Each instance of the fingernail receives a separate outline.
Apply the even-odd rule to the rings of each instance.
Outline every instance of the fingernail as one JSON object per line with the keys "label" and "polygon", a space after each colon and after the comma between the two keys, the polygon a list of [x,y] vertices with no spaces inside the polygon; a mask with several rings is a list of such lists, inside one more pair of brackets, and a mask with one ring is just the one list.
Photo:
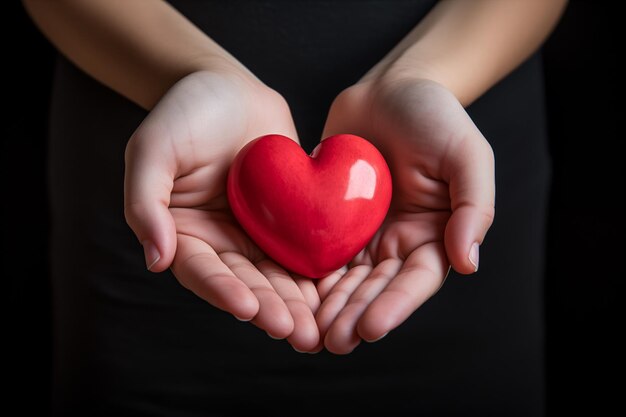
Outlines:
{"label": "fingernail", "polygon": [[474,272],[478,272],[479,260],[479,244],[476,242],[474,242],[471,247],[468,258],[469,258],[470,263],[474,266]]}
{"label": "fingernail", "polygon": [[159,261],[161,257],[157,247],[152,241],[148,240],[144,240],[142,243],[144,249],[145,259],[147,270],[151,270],[152,267]]}
{"label": "fingernail", "polygon": [[284,338],[274,336],[268,332],[266,332],[268,336],[272,339],[277,340],[281,340]]}
{"label": "fingernail", "polygon": [[299,350],[297,349],[293,346],[290,347],[294,348],[292,349],[299,353],[305,353],[309,355],[314,355],[319,352],[319,351],[320,350],[311,352],[306,350]]}
{"label": "fingernail", "polygon": [[371,343],[377,342],[378,341],[384,338],[389,332],[387,332],[385,333],[379,337],[375,339],[371,340],[366,340],[366,342]]}
{"label": "fingernail", "polygon": [[236,319],[242,322],[247,322],[251,320],[252,319],[247,319],[239,317],[235,315],[233,315]]}
{"label": "fingernail", "polygon": [[451,270],[451,266],[448,266],[448,269],[445,276],[440,285],[438,289],[437,290],[438,293],[441,288],[442,288],[446,281],[449,275]]}
{"label": "fingernail", "polygon": [[316,158],[319,153],[321,147],[321,143],[314,148],[310,155],[311,158]]}

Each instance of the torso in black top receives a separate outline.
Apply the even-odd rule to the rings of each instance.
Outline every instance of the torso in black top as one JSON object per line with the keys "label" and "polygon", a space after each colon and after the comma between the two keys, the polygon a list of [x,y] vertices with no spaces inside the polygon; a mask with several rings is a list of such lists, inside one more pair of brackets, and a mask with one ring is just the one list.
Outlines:
{"label": "torso in black top", "polygon": [[[53,228],[52,243],[55,336],[54,415],[250,416],[453,415],[537,416],[544,412],[542,290],[544,216],[549,169],[545,140],[541,65],[536,55],[467,110],[495,149],[497,173],[497,217],[481,251],[481,271],[471,278],[451,274],[442,291],[381,342],[360,345],[350,356],[335,356],[326,352],[310,355],[295,353],[286,342],[270,340],[265,333],[210,306],[180,286],[170,273],[154,275],[145,271],[141,248],[123,219],[123,154],[126,141],[146,113],[59,58],[52,102],[50,148],[50,190]],[[334,96],[355,81],[390,50],[432,7],[432,1],[180,1],[171,3],[289,101],[304,147],[310,150],[319,139],[326,113]]]}

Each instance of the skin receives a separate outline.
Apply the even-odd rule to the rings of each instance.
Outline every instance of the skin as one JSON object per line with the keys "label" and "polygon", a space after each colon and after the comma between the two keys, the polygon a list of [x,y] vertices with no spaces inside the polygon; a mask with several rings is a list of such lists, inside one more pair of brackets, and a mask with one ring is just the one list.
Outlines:
{"label": "skin", "polygon": [[393,201],[385,222],[367,248],[353,260],[346,275],[335,281],[326,279],[319,283],[318,290],[323,302],[316,315],[325,346],[334,353],[351,352],[361,340],[377,340],[399,325],[442,286],[452,261],[456,270],[473,273],[474,266],[468,263],[469,246],[475,241],[480,244],[494,217],[493,155],[489,145],[450,90],[430,80],[387,81],[367,81],[350,88],[340,95],[332,106],[324,134],[347,130],[369,138],[379,148],[389,163],[394,181]]}
{"label": "skin", "polygon": [[358,82],[338,95],[330,110],[323,137],[338,133],[353,133],[371,140],[388,160],[394,180],[394,197],[388,217],[370,244],[346,267],[316,283],[287,273],[265,256],[238,227],[225,200],[226,171],[236,152],[248,141],[263,134],[278,133],[297,139],[287,102],[164,1],[129,2],[122,0],[23,0],[34,21],[62,53],[90,75],[151,112],[131,138],[126,149],[125,208],[127,221],[144,247],[147,267],[157,273],[170,267],[181,284],[211,304],[256,325],[275,338],[286,338],[296,350],[312,352],[325,348],[337,354],[349,353],[363,340],[376,341],[398,326],[441,287],[451,266],[462,275],[475,272],[478,266],[478,249],[494,217],[494,160],[490,146],[463,109],[528,57],[548,35],[565,7],[565,0],[442,0],[399,44]]}
{"label": "skin", "polygon": [[228,72],[218,73],[200,71],[186,77],[172,87],[135,132],[126,149],[126,175],[125,184],[126,218],[144,246],[160,243],[159,251],[172,259],[160,259],[155,265],[155,270],[170,267],[181,284],[211,304],[231,313],[241,320],[250,321],[274,338],[286,338],[298,351],[312,350],[319,342],[319,334],[313,313],[321,303],[314,284],[311,280],[292,276],[262,253],[237,224],[228,205],[226,194],[226,179],[229,166],[237,151],[249,141],[261,135],[276,132],[292,138],[297,138],[287,103],[274,91]]}

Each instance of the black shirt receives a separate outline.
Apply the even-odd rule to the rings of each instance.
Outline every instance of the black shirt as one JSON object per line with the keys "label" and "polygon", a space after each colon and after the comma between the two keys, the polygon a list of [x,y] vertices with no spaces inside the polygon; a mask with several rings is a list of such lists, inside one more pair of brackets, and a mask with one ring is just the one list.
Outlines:
{"label": "black shirt", "polygon": [[[263,332],[216,309],[181,287],[169,272],[155,275],[145,271],[142,250],[123,218],[123,154],[126,141],[147,113],[60,58],[57,64],[50,125],[50,191],[53,233],[51,238],[55,350],[53,403],[56,415],[251,416],[331,416],[462,415],[534,416],[543,414],[544,398],[542,291],[544,218],[549,172],[546,149],[541,64],[535,55],[467,110],[495,150],[497,181],[497,218],[481,249],[481,270],[473,277],[450,275],[441,291],[380,343],[362,344],[348,356],[298,354],[284,341],[273,341]],[[174,6],[288,100],[304,147],[310,151],[320,138],[326,112],[335,95],[353,83],[388,52],[432,7],[433,1],[180,1],[171,1]]]}

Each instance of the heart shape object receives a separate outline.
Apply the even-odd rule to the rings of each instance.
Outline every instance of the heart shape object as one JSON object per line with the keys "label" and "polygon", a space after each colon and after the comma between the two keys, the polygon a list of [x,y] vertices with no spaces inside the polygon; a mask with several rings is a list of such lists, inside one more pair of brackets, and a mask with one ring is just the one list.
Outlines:
{"label": "heart shape object", "polygon": [[390,171],[382,155],[369,141],[354,135],[342,134],[329,137],[321,142],[309,157],[295,141],[280,135],[266,135],[251,141],[239,151],[230,169],[227,184],[227,195],[233,213],[245,231],[264,252],[288,270],[312,278],[323,277],[345,265],[370,241],[384,220],[390,205],[392,186]]}

